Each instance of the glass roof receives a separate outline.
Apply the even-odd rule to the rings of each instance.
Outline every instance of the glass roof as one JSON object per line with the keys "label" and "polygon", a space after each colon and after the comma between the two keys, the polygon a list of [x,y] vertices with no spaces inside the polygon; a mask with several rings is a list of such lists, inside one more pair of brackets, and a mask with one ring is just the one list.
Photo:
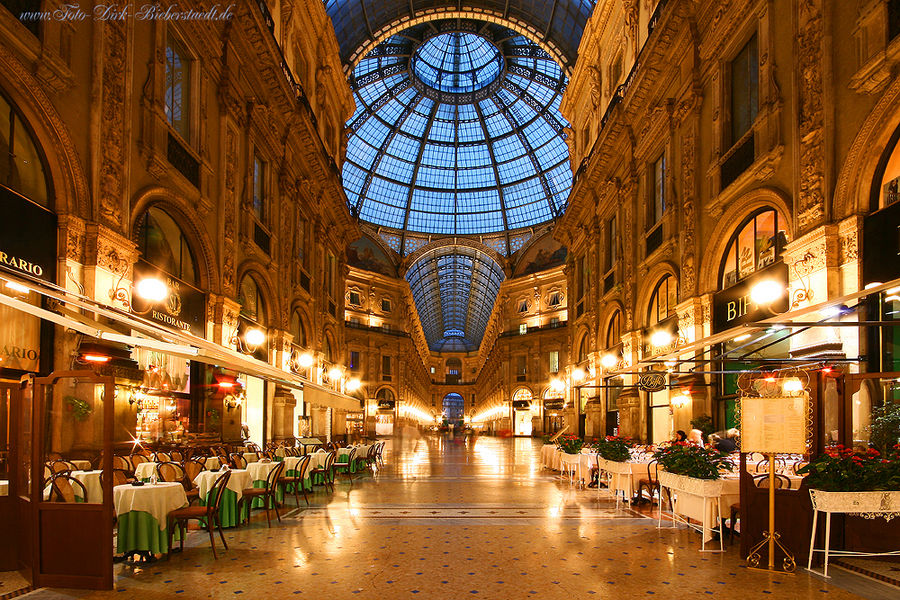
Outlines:
{"label": "glass roof", "polygon": [[349,138],[342,178],[352,212],[365,222],[397,230],[438,235],[476,235],[514,230],[550,221],[563,213],[573,180],[564,130],[568,125],[558,110],[566,79],[556,61],[526,38],[496,24],[457,20],[423,23],[387,39],[359,62],[351,79],[358,107],[348,124]]}
{"label": "glass roof", "polygon": [[433,351],[448,351],[467,352],[477,349],[480,344],[501,284],[505,277],[503,270],[488,254],[471,247],[450,245],[428,251],[411,266],[406,274],[429,347]]}

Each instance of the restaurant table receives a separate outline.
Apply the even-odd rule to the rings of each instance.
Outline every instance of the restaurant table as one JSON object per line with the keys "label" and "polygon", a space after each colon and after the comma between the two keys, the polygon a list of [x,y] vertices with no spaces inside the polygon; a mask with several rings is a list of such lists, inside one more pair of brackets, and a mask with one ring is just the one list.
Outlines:
{"label": "restaurant table", "polygon": [[218,457],[214,456],[208,457],[203,459],[204,461],[205,468],[209,470],[215,469],[219,469],[221,467],[221,463]]}
{"label": "restaurant table", "polygon": [[[252,481],[250,471],[239,469],[231,469],[231,475],[223,495],[219,511],[220,522],[223,528],[237,526],[240,521],[237,508],[244,489],[251,487]],[[198,487],[201,505],[206,506],[209,500],[209,494],[216,481],[223,473],[222,471],[208,471],[199,472],[193,481]]]}
{"label": "restaurant table", "polygon": [[[308,469],[308,472],[311,473],[313,469],[324,468],[327,461],[327,453],[323,451],[316,451],[310,455],[310,461]],[[320,484],[324,481],[320,474],[316,480],[311,482],[315,484]],[[312,478],[311,474],[310,478]]]}
{"label": "restaurant table", "polygon": [[71,476],[76,479],[84,485],[87,496],[83,501],[94,504],[99,504],[103,502],[103,491],[101,483],[102,470],[87,470],[85,471],[75,471],[71,472]]}
{"label": "restaurant table", "polygon": [[[673,499],[673,518],[682,517],[682,521],[700,530],[702,535],[702,550],[705,550],[705,543],[713,539],[713,533],[719,533],[720,541],[720,551],[724,551],[724,544],[721,529],[721,524],[729,513],[730,505],[740,502],[740,478],[736,475],[727,476],[717,480],[699,480],[660,471],[661,498],[664,487]],[[688,523],[684,518],[695,520],[699,525]],[[679,487],[673,487],[671,480],[677,481]],[[662,513],[663,505],[661,500],[660,505],[660,519]]]}
{"label": "restaurant table", "polygon": [[0,496],[8,496],[9,483],[8,480],[0,480]]}
{"label": "restaurant table", "polygon": [[156,468],[159,463],[153,462],[146,462],[137,464],[134,470],[136,478],[141,481],[149,481],[152,475],[156,473]]}
{"label": "restaurant table", "polygon": [[[296,470],[299,463],[305,457],[284,457],[283,461],[285,465],[285,471],[284,473],[285,477],[295,477],[297,474]],[[311,491],[312,489],[312,483],[309,474],[309,466],[307,469],[307,475],[304,479],[303,486],[306,490]]]}
{"label": "restaurant table", "polygon": [[340,448],[337,452],[336,461],[343,462],[349,455],[352,448],[356,448],[356,454],[354,459],[354,463],[350,468],[351,473],[356,473],[356,472],[364,469],[365,461],[368,452],[371,445],[357,445],[359,446]]}
{"label": "restaurant table", "polygon": [[[274,461],[266,462],[259,461],[248,464],[247,469],[250,475],[253,488],[266,488],[266,479],[272,470],[280,464]],[[276,501],[282,503],[284,499],[284,492],[283,487],[276,486]],[[264,503],[262,498],[256,497],[253,501],[253,508],[262,508]]]}
{"label": "restaurant table", "polygon": [[553,444],[543,445],[541,449],[541,466],[554,470],[560,470],[560,457],[559,459],[560,452],[559,447]]}
{"label": "restaurant table", "polygon": [[113,500],[118,523],[117,544],[117,553],[126,553],[142,551],[158,554],[168,552],[167,514],[173,510],[186,506],[188,502],[184,488],[179,482],[161,482],[154,484],[145,484],[139,487],[128,484],[113,487]]}
{"label": "restaurant table", "polygon": [[645,462],[620,462],[610,461],[600,458],[600,469],[609,474],[608,485],[608,490],[612,492],[617,498],[621,495],[626,502],[630,503],[637,489],[641,478],[648,477],[648,467],[649,461]]}

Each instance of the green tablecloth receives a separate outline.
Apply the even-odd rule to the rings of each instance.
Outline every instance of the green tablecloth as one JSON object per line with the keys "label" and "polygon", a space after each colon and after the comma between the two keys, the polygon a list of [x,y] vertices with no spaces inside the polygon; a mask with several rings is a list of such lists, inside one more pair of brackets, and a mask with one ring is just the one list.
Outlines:
{"label": "green tablecloth", "polygon": [[[366,470],[366,466],[365,457],[356,456],[353,463],[350,467],[351,473],[355,473]],[[348,453],[343,453],[338,456],[337,462],[346,462],[349,455]]]}
{"label": "green tablecloth", "polygon": [[[308,477],[303,480],[303,488],[307,491],[312,491],[313,487],[312,486],[312,482],[311,477]],[[292,469],[285,472],[285,476],[290,478],[291,477],[295,477],[298,475],[297,471]]]}
{"label": "green tablecloth", "polygon": [[[118,525],[117,542],[117,553],[125,553],[137,551],[146,551],[156,554],[168,553],[168,530],[160,527],[158,521],[148,513],[140,511],[131,511],[117,516]],[[176,527],[176,539],[180,539],[180,534]]]}
{"label": "green tablecloth", "polygon": [[[238,517],[238,510],[237,506],[238,500],[236,491],[225,488],[219,509],[219,517],[222,528],[234,527],[240,524],[240,520]],[[206,506],[210,495],[216,490],[212,490],[207,494],[207,498],[200,498],[200,506]]]}
{"label": "green tablecloth", "polygon": [[[282,485],[276,485],[276,501],[280,504],[284,503],[284,490]],[[254,498],[252,502],[252,508],[264,508],[264,498]],[[257,480],[253,481],[253,488],[266,488],[266,481],[262,480]]]}

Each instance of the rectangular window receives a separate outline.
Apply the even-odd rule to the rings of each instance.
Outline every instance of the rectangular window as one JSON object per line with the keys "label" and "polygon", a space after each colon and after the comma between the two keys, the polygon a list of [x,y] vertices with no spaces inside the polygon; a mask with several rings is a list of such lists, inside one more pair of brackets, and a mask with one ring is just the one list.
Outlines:
{"label": "rectangular window", "polygon": [[349,291],[349,303],[354,306],[361,306],[361,300],[360,293],[356,291]]}
{"label": "rectangular window", "polygon": [[524,381],[526,378],[526,356],[517,356],[517,363],[516,372],[518,381]]}
{"label": "rectangular window", "polygon": [[519,334],[522,335],[527,333],[528,329],[528,325],[524,323],[519,325]]}
{"label": "rectangular window", "polygon": [[360,353],[357,351],[350,351],[349,366],[350,371],[358,371],[360,367]]}
{"label": "rectangular window", "polygon": [[305,250],[306,238],[306,219],[301,215],[299,218],[297,226],[296,245],[295,254],[301,265],[306,266],[306,254]]}
{"label": "rectangular window", "polygon": [[649,173],[650,179],[648,205],[648,214],[647,229],[648,231],[661,221],[663,215],[666,209],[666,167],[665,154],[663,153],[652,165]]}
{"label": "rectangular window", "polygon": [[349,323],[352,325],[359,325],[360,321],[358,317],[354,316],[353,316],[349,318]]}
{"label": "rectangular window", "polygon": [[582,256],[579,260],[577,272],[578,278],[578,283],[577,288],[579,300],[584,297],[586,290],[588,274],[587,269],[587,256]]}
{"label": "rectangular window", "polygon": [[253,161],[252,184],[252,206],[254,214],[260,222],[265,223],[267,214],[266,197],[266,164],[258,155],[254,155]]}
{"label": "rectangular window", "polygon": [[549,294],[548,301],[548,306],[553,307],[558,307],[561,303],[561,295],[559,291],[554,291]]}
{"label": "rectangular window", "polygon": [[329,253],[325,259],[324,282],[326,291],[329,297],[334,297],[334,292],[336,268],[336,263],[334,255]]}
{"label": "rectangular window", "polygon": [[759,95],[759,66],[758,59],[757,38],[755,34],[738,53],[730,64],[730,135],[729,146],[733,146],[751,129],[758,113]]}
{"label": "rectangular window", "polygon": [[555,316],[550,318],[550,324],[551,326],[555,326],[559,325],[560,322],[559,317],[558,317]]}
{"label": "rectangular window", "polygon": [[558,373],[559,369],[559,351],[551,351],[549,354],[549,373]]}
{"label": "rectangular window", "polygon": [[385,381],[390,381],[392,373],[392,364],[391,357],[383,354],[382,359],[382,379]]}
{"label": "rectangular window", "polygon": [[392,309],[391,300],[386,298],[381,300],[381,308],[382,312],[389,313]]}
{"label": "rectangular window", "polygon": [[617,229],[616,216],[613,216],[607,221],[606,234],[605,270],[608,271],[614,267],[617,261]]}
{"label": "rectangular window", "polygon": [[190,141],[190,62],[183,46],[175,38],[169,37],[167,41],[166,54],[165,85],[165,109],[167,121],[178,134],[186,141]]}

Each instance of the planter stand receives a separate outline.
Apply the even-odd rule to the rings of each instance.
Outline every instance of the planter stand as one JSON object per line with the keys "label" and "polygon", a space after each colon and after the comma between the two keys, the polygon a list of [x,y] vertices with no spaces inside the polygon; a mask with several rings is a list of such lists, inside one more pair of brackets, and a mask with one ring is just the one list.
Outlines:
{"label": "planter stand", "polygon": [[[698,479],[663,471],[659,471],[660,493],[660,509],[658,521],[658,528],[662,528],[662,515],[663,511],[662,496],[662,489],[666,488],[669,492],[670,502],[672,509],[671,515],[676,529],[679,522],[701,533],[701,552],[724,552],[724,538],[722,524],[722,513],[720,505],[720,499],[722,495],[723,481]],[[678,514],[679,503],[686,496],[694,496],[702,500],[701,525],[691,523],[686,516]],[[705,546],[708,535],[711,539],[713,533],[719,534],[720,550],[707,550]],[[676,493],[673,501],[673,492]]]}
{"label": "planter stand", "polygon": [[[900,518],[900,491],[835,492],[810,489],[810,495],[814,513],[807,570],[828,578],[828,564],[831,556],[900,556],[900,550],[880,553],[869,553],[840,550],[830,550],[831,514],[846,514],[867,519],[884,518],[887,522],[894,518]],[[815,548],[815,542],[818,516],[820,512],[826,514],[825,541],[824,548]],[[824,553],[824,567],[822,572],[811,569],[814,552]]]}
{"label": "planter stand", "polygon": [[561,451],[560,456],[560,465],[561,477],[564,481],[567,472],[569,475],[569,482],[570,486],[576,481],[580,465],[580,454],[569,454]]}
{"label": "planter stand", "polygon": [[605,472],[609,475],[608,486],[607,490],[611,492],[616,499],[616,509],[619,509],[620,501],[623,501],[630,506],[631,499],[634,495],[632,469],[631,463],[611,461],[603,458],[597,454],[598,478],[598,495],[601,489],[599,485],[599,472]]}

